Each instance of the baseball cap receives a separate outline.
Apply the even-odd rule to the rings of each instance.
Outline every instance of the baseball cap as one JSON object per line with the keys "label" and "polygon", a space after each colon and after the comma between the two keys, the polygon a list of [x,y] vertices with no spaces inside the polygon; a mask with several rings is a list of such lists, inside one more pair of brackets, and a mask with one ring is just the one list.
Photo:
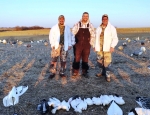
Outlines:
{"label": "baseball cap", "polygon": [[103,18],[103,17],[107,17],[108,19],[108,15],[107,14],[103,14],[105,15],[102,15],[102,20]]}
{"label": "baseball cap", "polygon": [[63,18],[65,18],[64,15],[60,15],[58,18],[58,19]]}

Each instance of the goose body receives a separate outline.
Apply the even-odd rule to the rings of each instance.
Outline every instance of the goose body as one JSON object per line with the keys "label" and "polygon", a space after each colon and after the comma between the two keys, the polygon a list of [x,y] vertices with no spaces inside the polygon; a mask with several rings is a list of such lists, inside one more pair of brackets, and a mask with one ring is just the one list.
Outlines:
{"label": "goose body", "polygon": [[7,44],[7,40],[6,42],[5,38],[2,42],[3,44]]}
{"label": "goose body", "polygon": [[117,104],[121,105],[125,104],[125,102],[122,97],[116,96],[114,96],[114,100]]}
{"label": "goose body", "polygon": [[3,104],[6,108],[7,107],[11,105],[14,105],[18,103],[19,103],[19,97],[16,93],[16,89],[15,86],[14,86],[7,96],[3,98]]}
{"label": "goose body", "polygon": [[102,101],[100,97],[94,97],[92,98],[93,104],[97,105],[101,105],[102,103]]}
{"label": "goose body", "polygon": [[87,98],[86,100],[85,98],[85,102],[88,104],[86,105],[93,105],[93,102],[91,98]]}
{"label": "goose body", "polygon": [[119,106],[113,101],[108,109],[107,114],[108,115],[123,115],[123,112]]}

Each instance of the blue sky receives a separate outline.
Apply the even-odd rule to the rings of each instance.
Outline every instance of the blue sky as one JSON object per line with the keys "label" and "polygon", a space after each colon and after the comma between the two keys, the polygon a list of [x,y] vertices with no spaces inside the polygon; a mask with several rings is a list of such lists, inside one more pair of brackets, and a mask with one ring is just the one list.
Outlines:
{"label": "blue sky", "polygon": [[109,15],[109,21],[115,26],[119,28],[120,27],[150,27],[150,0],[0,0],[0,27],[5,27],[26,26],[32,26],[36,25],[46,27],[51,27],[57,23],[58,21],[58,16],[62,14],[65,16],[66,20],[66,24],[70,26],[71,27],[81,19],[82,15],[82,13],[86,11],[89,12],[90,16],[90,20],[93,24],[95,28],[96,27],[100,25],[101,21],[101,17],[104,13]]}

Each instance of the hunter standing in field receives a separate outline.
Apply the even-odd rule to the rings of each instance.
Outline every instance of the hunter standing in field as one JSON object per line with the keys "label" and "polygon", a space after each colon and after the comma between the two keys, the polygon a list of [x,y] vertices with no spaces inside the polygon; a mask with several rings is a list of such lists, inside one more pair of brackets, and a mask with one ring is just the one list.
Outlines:
{"label": "hunter standing in field", "polygon": [[62,15],[61,14],[58,18],[58,24],[57,24],[51,28],[49,36],[49,39],[52,51],[51,49],[51,57],[50,70],[50,74],[49,78],[51,78],[55,77],[56,71],[56,67],[58,58],[60,58],[61,64],[60,75],[61,77],[65,77],[66,76],[65,74],[66,66],[66,62],[68,50],[70,50],[74,44],[74,37],[72,37],[72,32],[71,34],[70,26],[69,28],[66,24],[65,26],[65,17]]}
{"label": "hunter standing in field", "polygon": [[118,39],[116,30],[114,26],[112,26],[108,20],[108,15],[106,14],[105,13],[102,17],[102,22],[100,26],[96,29],[96,35],[95,46],[95,50],[97,53],[97,61],[100,69],[100,73],[99,73],[95,75],[99,77],[103,75],[106,77],[106,81],[110,82],[110,73],[109,66],[111,63],[112,59],[111,55],[114,51],[114,49],[118,42]]}
{"label": "hunter standing in field", "polygon": [[75,42],[76,42],[73,48],[74,48],[74,61],[72,67],[73,65],[73,76],[77,76],[79,73],[80,63],[80,59],[82,59],[82,76],[87,77],[88,77],[88,74],[87,73],[89,68],[88,64],[88,60],[90,52],[90,47],[94,45],[95,35],[95,31],[93,26],[90,22],[89,20],[89,16],[88,12],[84,12],[82,16],[81,22],[80,20],[77,24],[76,23],[72,29],[72,32],[75,37]]}

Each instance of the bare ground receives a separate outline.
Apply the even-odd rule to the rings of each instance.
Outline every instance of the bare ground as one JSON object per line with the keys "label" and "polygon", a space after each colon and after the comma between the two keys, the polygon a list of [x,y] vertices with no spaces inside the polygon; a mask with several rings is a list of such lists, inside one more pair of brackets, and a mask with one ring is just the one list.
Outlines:
{"label": "bare ground", "polygon": [[[67,61],[67,70],[68,78],[60,78],[58,74],[54,79],[48,81],[49,72],[50,50],[50,46],[45,47],[43,43],[38,44],[34,43],[32,48],[28,48],[24,46],[17,46],[17,45],[13,47],[9,45],[0,44],[0,88],[1,86],[0,93],[0,115],[8,115],[8,108],[4,107],[2,101],[5,95],[6,96],[13,86],[28,85],[29,87],[26,93],[21,96],[19,102],[20,103],[16,105],[16,109],[19,115],[40,115],[36,109],[38,103],[39,104],[40,100],[44,98],[48,99],[53,96],[61,100],[67,100],[74,95],[78,95],[82,97],[88,97],[99,96],[102,94],[117,94],[123,97],[126,103],[125,105],[120,106],[124,113],[124,115],[127,115],[131,108],[138,107],[135,101],[135,96],[150,96],[150,69],[147,68],[148,65],[150,65],[150,43],[145,44],[147,51],[146,53],[139,57],[130,57],[130,55],[135,49],[140,48],[140,42],[134,43],[132,42],[128,44],[123,51],[118,51],[116,46],[116,51],[113,53],[113,61],[111,67],[111,82],[106,82],[104,77],[98,78],[95,75],[96,72],[98,72],[98,67],[96,64],[96,55],[92,49],[89,59],[89,66],[90,64],[89,75],[90,75],[89,79],[80,76],[75,78],[71,76],[71,66],[73,58],[73,54],[70,50]],[[82,115],[107,115],[107,110],[109,106],[96,106],[92,105],[94,106],[89,106],[87,110],[83,111]],[[57,111],[56,115],[81,115],[73,111],[71,108],[69,112],[61,110]],[[120,39],[118,46],[124,42]],[[11,106],[10,111],[12,115],[13,110]],[[126,35],[119,35],[119,37],[123,37]],[[96,65],[94,69],[93,65]],[[58,66],[59,69],[59,63]]]}

